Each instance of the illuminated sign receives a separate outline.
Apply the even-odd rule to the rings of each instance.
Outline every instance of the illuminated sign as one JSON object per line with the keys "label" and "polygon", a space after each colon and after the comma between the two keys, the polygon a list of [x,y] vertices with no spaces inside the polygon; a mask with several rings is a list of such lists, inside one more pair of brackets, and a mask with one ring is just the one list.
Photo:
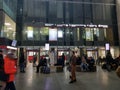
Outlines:
{"label": "illuminated sign", "polygon": [[27,27],[27,37],[29,38],[33,38],[33,27]]}
{"label": "illuminated sign", "polygon": [[13,40],[11,46],[16,46],[17,42],[16,40]]}
{"label": "illuminated sign", "polygon": [[49,50],[49,43],[46,43],[45,46],[45,50]]}
{"label": "illuminated sign", "polygon": [[63,32],[64,31],[60,30],[58,32],[58,38],[63,38]]}
{"label": "illuminated sign", "polygon": [[49,41],[57,41],[57,29],[55,28],[50,28],[49,31]]}
{"label": "illuminated sign", "polygon": [[105,44],[105,49],[108,50],[110,50],[110,44],[108,43]]}

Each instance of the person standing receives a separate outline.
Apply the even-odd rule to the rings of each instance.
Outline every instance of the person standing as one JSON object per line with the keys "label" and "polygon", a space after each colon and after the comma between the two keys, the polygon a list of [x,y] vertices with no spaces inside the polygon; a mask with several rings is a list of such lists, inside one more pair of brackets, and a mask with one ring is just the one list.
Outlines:
{"label": "person standing", "polygon": [[112,68],[113,59],[110,51],[108,51],[106,57],[106,66],[108,71],[110,72]]}
{"label": "person standing", "polygon": [[20,67],[20,72],[25,73],[25,65],[26,63],[23,51],[20,55],[19,65]]}
{"label": "person standing", "polygon": [[76,52],[72,51],[72,57],[71,55],[70,60],[71,72],[71,77],[70,75],[71,81],[68,83],[72,83],[76,82],[76,72],[75,74],[76,68],[76,58],[75,53]]}
{"label": "person standing", "polygon": [[43,56],[41,56],[37,66],[36,67],[36,73],[40,73],[39,72],[40,67],[43,65]]}
{"label": "person standing", "polygon": [[62,67],[64,68],[65,56],[63,52],[62,55]]}
{"label": "person standing", "polygon": [[37,66],[36,65],[37,58],[37,54],[36,53],[33,57],[33,67]]}
{"label": "person standing", "polygon": [[16,59],[13,53],[12,52],[8,52],[4,59],[4,69],[5,73],[9,75],[9,77],[6,84],[5,90],[16,90],[16,88],[14,82],[16,71],[17,73]]}

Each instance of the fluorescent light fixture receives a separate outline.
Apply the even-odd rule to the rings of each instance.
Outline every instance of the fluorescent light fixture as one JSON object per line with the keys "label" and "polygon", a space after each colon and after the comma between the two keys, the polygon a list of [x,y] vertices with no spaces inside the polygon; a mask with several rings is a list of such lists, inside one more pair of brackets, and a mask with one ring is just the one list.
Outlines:
{"label": "fluorescent light fixture", "polygon": [[12,49],[17,50],[17,48],[9,46],[7,46],[8,49]]}
{"label": "fluorescent light fixture", "polygon": [[10,27],[6,29],[12,30],[12,28]]}
{"label": "fluorescent light fixture", "polygon": [[8,23],[5,23],[6,26],[10,26],[12,24]]}

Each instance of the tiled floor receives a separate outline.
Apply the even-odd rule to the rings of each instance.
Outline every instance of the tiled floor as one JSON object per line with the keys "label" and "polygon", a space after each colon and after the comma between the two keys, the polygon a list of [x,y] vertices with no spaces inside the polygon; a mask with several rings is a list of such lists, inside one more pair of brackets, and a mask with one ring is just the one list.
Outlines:
{"label": "tiled floor", "polygon": [[32,64],[29,64],[26,70],[26,73],[19,73],[19,72],[17,73],[15,83],[17,90],[120,90],[120,79],[116,76],[115,71],[110,72],[102,70],[100,67],[97,67],[97,72],[77,72],[77,82],[72,84],[67,83],[69,82],[69,73],[68,71],[63,73],[57,73],[53,72],[49,74],[47,74],[35,73],[35,68],[32,67]]}

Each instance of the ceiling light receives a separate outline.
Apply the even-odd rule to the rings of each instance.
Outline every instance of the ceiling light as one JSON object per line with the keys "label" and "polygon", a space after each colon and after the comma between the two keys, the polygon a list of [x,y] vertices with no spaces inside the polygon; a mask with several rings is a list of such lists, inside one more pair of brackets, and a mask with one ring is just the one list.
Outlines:
{"label": "ceiling light", "polygon": [[9,23],[5,23],[5,25],[10,26],[8,25],[12,25]]}
{"label": "ceiling light", "polygon": [[6,29],[12,30],[11,26],[10,28],[8,28]]}

